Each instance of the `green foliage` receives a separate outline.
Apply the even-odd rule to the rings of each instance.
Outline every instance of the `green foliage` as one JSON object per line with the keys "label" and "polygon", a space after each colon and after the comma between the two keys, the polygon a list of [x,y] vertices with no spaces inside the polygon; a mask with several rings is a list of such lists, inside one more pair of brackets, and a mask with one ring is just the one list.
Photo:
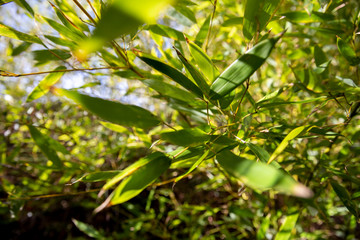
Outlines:
{"label": "green foliage", "polygon": [[[359,38],[360,8],[358,1],[332,1],[324,0],[188,1],[150,0],[32,1],[0,1],[0,51],[2,55],[0,74],[0,199],[0,224],[7,230],[4,238],[54,238],[69,239],[87,237],[99,239],[300,239],[359,239],[360,131],[360,42]],[[19,12],[19,21],[10,22],[10,13]]]}

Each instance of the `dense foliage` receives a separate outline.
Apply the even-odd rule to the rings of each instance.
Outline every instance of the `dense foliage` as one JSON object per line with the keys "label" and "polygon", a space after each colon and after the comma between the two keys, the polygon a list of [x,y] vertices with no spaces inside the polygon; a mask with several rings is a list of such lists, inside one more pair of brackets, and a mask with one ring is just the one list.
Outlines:
{"label": "dense foliage", "polygon": [[17,0],[0,2],[0,75],[0,184],[0,228],[6,239],[33,238],[63,238],[138,239],[352,239],[360,238],[359,210],[360,184],[360,72],[360,2],[353,0],[255,0],[251,1],[211,0],[92,0],[42,1]]}

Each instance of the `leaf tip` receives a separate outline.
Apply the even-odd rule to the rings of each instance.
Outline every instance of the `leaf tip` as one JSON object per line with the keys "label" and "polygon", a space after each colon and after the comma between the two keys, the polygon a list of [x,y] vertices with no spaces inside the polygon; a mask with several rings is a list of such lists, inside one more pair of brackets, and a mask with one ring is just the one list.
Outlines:
{"label": "leaf tip", "polygon": [[314,195],[313,191],[311,189],[300,183],[294,186],[292,190],[292,194],[297,197],[306,198],[312,198]]}

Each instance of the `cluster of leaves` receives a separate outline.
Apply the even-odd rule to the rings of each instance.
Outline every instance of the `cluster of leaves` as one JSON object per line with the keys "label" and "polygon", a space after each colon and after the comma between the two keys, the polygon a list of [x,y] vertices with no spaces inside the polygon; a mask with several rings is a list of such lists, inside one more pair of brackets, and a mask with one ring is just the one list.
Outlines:
{"label": "cluster of leaves", "polygon": [[[218,1],[122,0],[104,1],[56,1],[47,3],[52,9],[48,16],[39,15],[32,1],[0,1],[1,8],[15,7],[42,28],[34,33],[17,30],[13,27],[0,22],[0,39],[7,44],[7,56],[0,73],[3,92],[1,111],[1,198],[0,214],[14,219],[1,221],[5,227],[16,221],[41,218],[40,211],[55,212],[52,203],[59,203],[66,213],[80,207],[79,213],[64,217],[63,229],[77,228],[92,238],[134,238],[140,235],[149,238],[205,238],[288,239],[292,236],[305,239],[350,239],[358,237],[359,221],[360,131],[359,125],[360,87],[360,43],[359,38],[360,4],[355,1],[292,0]],[[31,73],[21,73],[14,63],[22,58],[32,58]],[[88,81],[70,89],[66,86],[78,76],[75,72]],[[27,89],[10,79],[28,79],[33,89],[27,94]],[[121,85],[126,84],[128,89],[119,97]],[[80,233],[75,231],[61,237],[70,237]],[[79,216],[85,208],[88,217]]]}

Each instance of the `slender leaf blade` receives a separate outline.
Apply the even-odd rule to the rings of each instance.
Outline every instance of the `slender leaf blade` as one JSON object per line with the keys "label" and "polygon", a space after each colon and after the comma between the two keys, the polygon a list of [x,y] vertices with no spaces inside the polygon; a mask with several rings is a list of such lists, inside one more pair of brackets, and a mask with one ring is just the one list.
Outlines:
{"label": "slender leaf blade", "polygon": [[278,37],[267,39],[260,42],[234,62],[213,82],[210,88],[210,98],[215,100],[221,98],[226,95],[239,86],[255,72],[265,61],[269,56],[276,43],[280,38],[282,36],[278,36]]}
{"label": "slender leaf blade", "polygon": [[35,127],[31,125],[28,125],[28,126],[31,136],[36,144],[45,155],[48,159],[48,160],[52,162],[55,168],[61,168],[63,164],[62,163],[56,152],[53,148],[50,147],[51,145],[46,137]]}
{"label": "slender leaf blade", "polygon": [[146,129],[157,126],[161,121],[157,117],[147,110],[137,106],[131,105],[123,104],[119,102],[111,101],[85,95],[73,90],[68,90],[56,88],[52,91],[57,95],[64,96],[72,100],[76,103],[80,105],[85,109],[103,119],[113,123],[125,126],[132,127],[138,127],[144,129]]}
{"label": "slender leaf blade", "polygon": [[[41,81],[39,83],[32,91],[28,96],[26,100],[26,102],[30,102],[39,98],[46,94],[54,84],[56,84],[64,74],[66,72],[54,72],[49,74]],[[66,67],[62,66],[55,68],[55,71],[62,70],[66,69]]]}
{"label": "slender leaf blade", "polygon": [[280,228],[279,232],[276,234],[275,239],[276,240],[287,240],[290,238],[292,230],[294,229],[299,216],[299,212],[296,212],[289,215],[287,215],[283,223]]}
{"label": "slender leaf blade", "polygon": [[23,33],[5,25],[0,23],[0,35],[3,36],[14,39],[32,43],[43,44],[41,40],[36,36],[31,35],[24,33]]}

